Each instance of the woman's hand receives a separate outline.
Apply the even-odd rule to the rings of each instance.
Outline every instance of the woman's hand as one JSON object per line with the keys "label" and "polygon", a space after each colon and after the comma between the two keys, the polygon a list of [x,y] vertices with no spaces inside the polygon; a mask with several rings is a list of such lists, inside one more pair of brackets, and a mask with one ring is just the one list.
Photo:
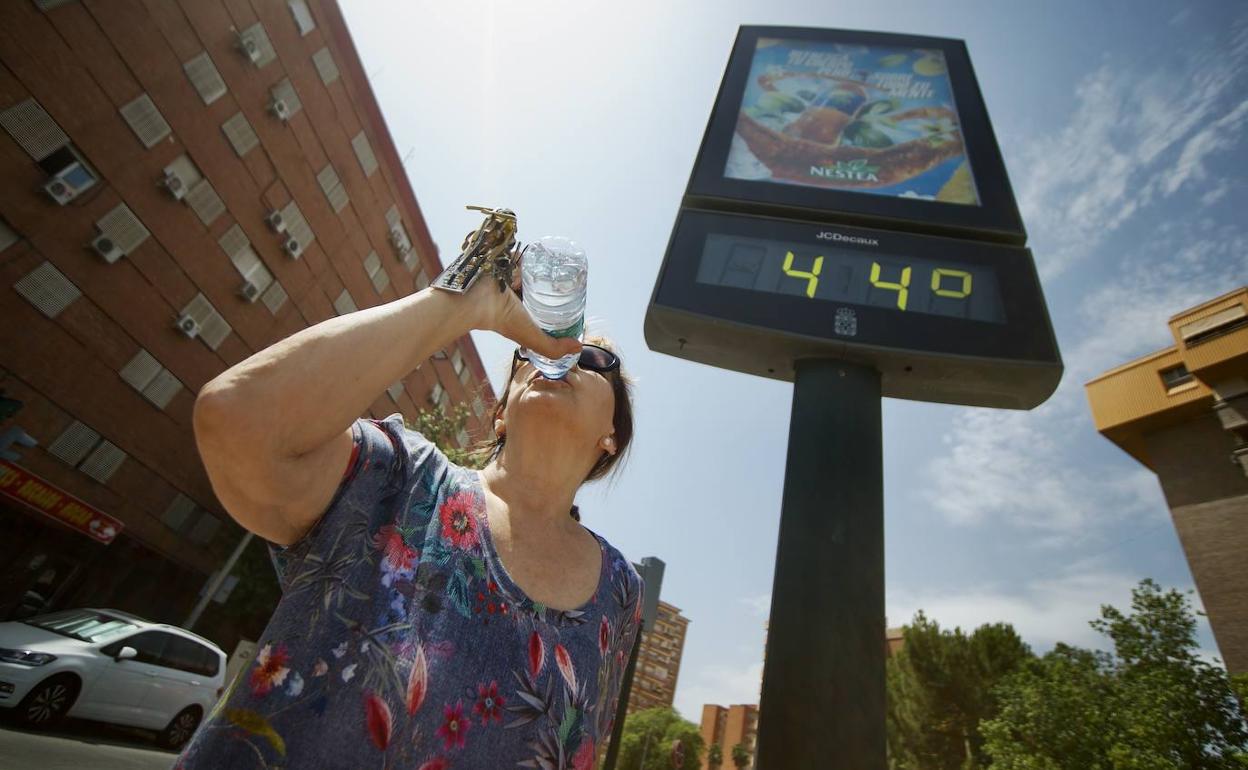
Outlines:
{"label": "woman's hand", "polygon": [[521,286],[521,270],[518,258],[512,272],[513,280],[510,290],[500,291],[497,282],[492,275],[481,275],[464,296],[473,320],[473,328],[495,331],[524,347],[549,358],[557,358],[579,352],[582,346],[578,340],[571,338],[554,338],[542,331],[529,314],[518,294]]}

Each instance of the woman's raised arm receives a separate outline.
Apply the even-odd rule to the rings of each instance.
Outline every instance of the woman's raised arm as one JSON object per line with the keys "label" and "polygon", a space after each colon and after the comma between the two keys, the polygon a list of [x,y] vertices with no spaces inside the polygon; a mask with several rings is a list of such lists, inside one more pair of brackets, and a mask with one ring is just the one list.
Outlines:
{"label": "woman's raised arm", "polygon": [[392,383],[404,377],[436,351],[474,328],[494,330],[546,355],[559,356],[578,350],[575,340],[549,338],[539,330],[512,291],[500,292],[494,282],[481,280],[463,297],[429,288],[383,305],[329,319],[291,335],[223,372],[202,388],[195,403],[194,428],[198,448],[218,498],[240,525],[279,545],[292,543],[316,523],[332,499],[352,451],[351,424]]}

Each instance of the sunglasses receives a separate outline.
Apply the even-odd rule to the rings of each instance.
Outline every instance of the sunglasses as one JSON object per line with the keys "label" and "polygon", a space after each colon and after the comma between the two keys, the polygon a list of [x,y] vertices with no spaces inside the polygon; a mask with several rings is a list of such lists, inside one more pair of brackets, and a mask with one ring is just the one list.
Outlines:
{"label": "sunglasses", "polygon": [[[580,368],[603,374],[616,370],[620,367],[620,360],[614,353],[602,347],[591,344],[584,344],[577,363]],[[528,362],[528,352],[523,348],[517,348],[514,355],[513,364],[513,373],[517,362],[523,360]]]}

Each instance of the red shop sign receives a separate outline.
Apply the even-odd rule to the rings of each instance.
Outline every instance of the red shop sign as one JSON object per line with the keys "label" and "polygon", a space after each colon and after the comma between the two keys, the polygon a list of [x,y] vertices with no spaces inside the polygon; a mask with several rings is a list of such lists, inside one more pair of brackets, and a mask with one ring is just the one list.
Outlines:
{"label": "red shop sign", "polygon": [[91,506],[36,475],[7,461],[0,460],[0,495],[21,503],[104,544],[111,543],[125,526],[121,521]]}

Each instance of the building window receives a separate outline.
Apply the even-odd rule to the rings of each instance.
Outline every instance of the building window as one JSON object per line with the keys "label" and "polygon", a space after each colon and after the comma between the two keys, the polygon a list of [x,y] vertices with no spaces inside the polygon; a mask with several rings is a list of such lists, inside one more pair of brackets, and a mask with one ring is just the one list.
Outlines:
{"label": "building window", "polygon": [[172,399],[182,388],[182,384],[147,351],[140,349],[127,365],[120,370],[121,378],[138,391],[150,402],[159,409],[164,409]]}
{"label": "building window", "polygon": [[48,318],[54,318],[79,297],[81,293],[75,285],[50,263],[45,261],[14,284],[14,289]]}
{"label": "building window", "polygon": [[148,94],[144,93],[132,101],[121,107],[119,111],[129,126],[147,150],[153,147],[171,134],[170,127]]}
{"label": "building window", "polygon": [[123,451],[81,422],[75,421],[48,447],[48,453],[75,467],[85,474],[102,483],[107,483],[128,456]]}
{"label": "building window", "polygon": [[227,89],[226,85],[206,50],[183,64],[184,71],[191,83],[206,105],[210,105],[226,93]]}
{"label": "building window", "polygon": [[366,135],[362,129],[351,141],[352,146],[363,171],[366,176],[370,176],[374,173],[378,166],[377,160]]}
{"label": "building window", "polygon": [[288,5],[294,18],[296,25],[301,36],[306,36],[317,27],[308,6],[305,0],[289,0]]}
{"label": "building window", "polygon": [[339,71],[328,48],[326,47],[319,50],[313,54],[312,60],[317,71],[324,85],[328,86],[339,78]]}
{"label": "building window", "polygon": [[338,315],[343,315],[357,311],[358,307],[353,300],[348,290],[345,287],[333,304]]}
{"label": "building window", "polygon": [[214,352],[233,330],[201,292],[183,309],[176,322],[176,326],[188,338],[199,337]]}
{"label": "building window", "polygon": [[291,200],[281,211],[282,218],[286,224],[286,231],[283,238],[296,240],[300,250],[307,248],[315,239],[315,235],[303,214],[295,201]]}
{"label": "building window", "polygon": [[111,263],[121,256],[129,255],[150,236],[150,233],[129,207],[124,203],[120,203],[96,222],[98,236],[92,242],[92,247],[103,257]]}
{"label": "building window", "polygon": [[0,125],[34,161],[39,162],[50,156],[57,150],[69,144],[69,138],[44,109],[33,99],[28,99],[0,112]]}
{"label": "building window", "polygon": [[192,500],[183,494],[178,493],[167,508],[161,518],[162,522],[175,532],[179,532],[190,523],[196,506]]}
{"label": "building window", "polygon": [[267,291],[262,296],[262,301],[273,315],[276,315],[288,298],[287,293],[278,280],[274,280]]}
{"label": "building window", "polygon": [[375,289],[379,294],[385,290],[390,284],[390,280],[388,275],[381,265],[381,258],[375,251],[371,251],[364,261],[364,267],[367,274]]}
{"label": "building window", "polygon": [[240,111],[222,124],[222,129],[229,142],[237,155],[241,157],[254,148],[259,144],[259,139],[244,114]]}
{"label": "building window", "polygon": [[211,513],[205,510],[201,512],[197,521],[189,533],[188,538],[191,542],[200,545],[205,545],[210,542],[219,530],[221,522]]}
{"label": "building window", "polygon": [[1248,312],[1242,304],[1238,304],[1192,322],[1184,324],[1180,327],[1179,332],[1185,346],[1189,348],[1233,332],[1248,326]]}
{"label": "building window", "polygon": [[2,219],[0,219],[0,253],[9,247],[14,244],[19,240],[18,234],[8,226],[8,224]]}
{"label": "building window", "polygon": [[349,201],[348,195],[336,171],[331,164],[327,164],[317,175],[318,182],[329,203],[336,213],[340,213]]}
{"label": "building window", "polygon": [[1185,364],[1179,364],[1163,370],[1159,373],[1166,390],[1171,390],[1193,381],[1193,377],[1186,368]]}

